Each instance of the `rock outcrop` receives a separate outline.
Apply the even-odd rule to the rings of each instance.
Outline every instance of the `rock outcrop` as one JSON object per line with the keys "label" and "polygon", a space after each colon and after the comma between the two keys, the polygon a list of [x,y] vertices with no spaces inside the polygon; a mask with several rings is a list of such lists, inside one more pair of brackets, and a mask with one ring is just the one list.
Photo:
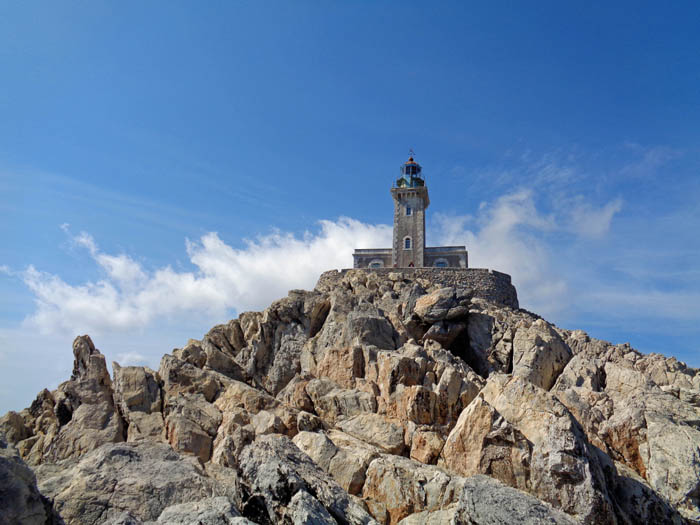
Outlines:
{"label": "rock outcrop", "polygon": [[158,370],[114,364],[111,378],[104,358],[86,335],[75,339],[73,376],[54,391],[41,391],[29,408],[0,417],[0,523],[133,524],[434,524],[575,524],[700,523],[700,373],[677,360],[590,338],[584,332],[563,330],[521,309],[507,276],[484,271],[467,274],[422,271],[358,270],[325,273],[314,291],[294,290],[262,312],[247,312],[163,357]]}

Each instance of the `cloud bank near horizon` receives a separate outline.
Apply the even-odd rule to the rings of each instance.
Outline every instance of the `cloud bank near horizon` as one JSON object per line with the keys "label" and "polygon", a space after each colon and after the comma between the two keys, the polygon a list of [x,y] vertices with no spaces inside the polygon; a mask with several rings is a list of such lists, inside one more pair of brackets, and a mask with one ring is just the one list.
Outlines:
{"label": "cloud bank near horizon", "polygon": [[[351,266],[353,248],[391,246],[392,226],[367,224],[351,218],[342,217],[335,221],[320,221],[318,231],[295,235],[277,230],[244,243],[241,249],[230,247],[213,231],[195,241],[185,240],[185,246],[191,269],[177,270],[169,265],[153,269],[146,268],[134,255],[104,253],[89,232],[72,235],[67,224],[62,226],[74,246],[84,250],[101,274],[100,279],[70,285],[58,275],[45,272],[31,265],[19,274],[34,297],[36,307],[23,323],[45,334],[109,333],[146,328],[160,322],[173,322],[194,313],[219,319],[234,312],[262,309],[294,288],[312,289],[321,271]],[[571,291],[561,267],[555,263],[555,249],[547,237],[555,233],[584,238],[605,236],[622,204],[619,198],[597,207],[577,197],[563,210],[544,213],[538,210],[532,190],[519,190],[482,204],[475,216],[454,216],[436,215],[428,235],[432,244],[464,244],[468,247],[471,267],[488,267],[511,274],[524,306],[547,316],[567,308],[567,298]]]}

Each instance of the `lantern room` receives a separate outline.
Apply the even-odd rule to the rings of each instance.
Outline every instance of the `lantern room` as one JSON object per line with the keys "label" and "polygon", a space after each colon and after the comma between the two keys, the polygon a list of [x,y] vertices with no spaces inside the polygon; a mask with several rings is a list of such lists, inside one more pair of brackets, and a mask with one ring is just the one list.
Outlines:
{"label": "lantern room", "polygon": [[423,187],[425,184],[422,174],[422,168],[414,159],[411,153],[407,162],[402,165],[400,169],[401,176],[396,181],[396,187],[401,188],[408,188]]}

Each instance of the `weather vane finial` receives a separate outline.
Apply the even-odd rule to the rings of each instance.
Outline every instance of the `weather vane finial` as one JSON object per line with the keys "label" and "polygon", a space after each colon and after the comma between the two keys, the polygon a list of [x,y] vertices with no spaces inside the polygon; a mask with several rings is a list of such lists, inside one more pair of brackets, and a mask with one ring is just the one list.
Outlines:
{"label": "weather vane finial", "polygon": [[413,158],[415,154],[413,148],[410,148],[409,151],[409,157],[412,158]]}

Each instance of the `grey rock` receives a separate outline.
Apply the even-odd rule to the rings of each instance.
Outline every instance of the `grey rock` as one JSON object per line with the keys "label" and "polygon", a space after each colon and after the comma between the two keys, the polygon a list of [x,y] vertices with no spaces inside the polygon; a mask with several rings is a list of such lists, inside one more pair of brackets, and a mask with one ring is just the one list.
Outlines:
{"label": "grey rock", "polygon": [[[106,444],[81,458],[77,463],[46,471],[38,470],[39,488],[43,494],[54,501],[54,507],[69,524],[97,525],[126,513],[141,521],[155,521],[165,509],[171,505],[201,500],[210,496],[218,490],[215,481],[206,474],[196,459],[179,455],[166,444],[138,443]],[[230,474],[235,477],[235,471]]]}
{"label": "grey rock", "polygon": [[319,501],[304,490],[300,490],[291,499],[286,515],[290,518],[293,525],[335,525],[338,523],[323,506]]}
{"label": "grey rock", "polygon": [[59,517],[55,514],[51,505],[42,495],[37,488],[35,475],[19,456],[16,450],[5,441],[0,434],[0,525],[11,525],[15,524],[32,525],[49,525],[62,523]]}
{"label": "grey rock", "polygon": [[[367,524],[375,522],[366,511],[359,505],[327,474],[293,444],[287,437],[275,435],[262,435],[245,448],[242,454],[239,470],[241,478],[251,497],[241,510],[244,516],[248,516],[255,521],[275,523],[281,520],[294,495],[301,490],[311,493],[339,524]],[[253,506],[257,511],[253,517]]]}
{"label": "grey rock", "polygon": [[[163,510],[157,521],[158,524],[174,525],[233,525],[239,523],[253,523],[244,518],[241,518],[240,514],[227,497],[222,496],[205,499],[193,502],[183,503],[170,506]],[[240,517],[243,521],[233,521]]]}
{"label": "grey rock", "polygon": [[425,524],[438,525],[510,525],[514,524],[533,525],[576,525],[578,522],[561,512],[554,509],[533,497],[518,490],[509,487],[487,476],[477,475],[466,479],[461,490],[458,502],[441,510],[415,513],[400,521],[400,525],[421,525]]}

